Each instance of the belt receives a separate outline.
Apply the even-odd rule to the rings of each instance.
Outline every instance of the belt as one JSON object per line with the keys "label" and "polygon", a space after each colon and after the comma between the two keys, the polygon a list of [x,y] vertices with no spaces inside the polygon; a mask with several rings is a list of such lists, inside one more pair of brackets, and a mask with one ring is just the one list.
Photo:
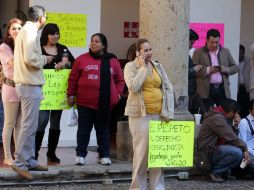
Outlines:
{"label": "belt", "polygon": [[3,78],[3,83],[9,86],[14,87],[15,87],[15,82],[11,79],[4,77]]}
{"label": "belt", "polygon": [[40,85],[26,84],[21,84],[19,83],[14,86],[25,86],[38,87],[42,87],[44,85]]}
{"label": "belt", "polygon": [[221,84],[222,86],[222,83],[221,83],[211,83],[209,84],[215,88],[219,88]]}

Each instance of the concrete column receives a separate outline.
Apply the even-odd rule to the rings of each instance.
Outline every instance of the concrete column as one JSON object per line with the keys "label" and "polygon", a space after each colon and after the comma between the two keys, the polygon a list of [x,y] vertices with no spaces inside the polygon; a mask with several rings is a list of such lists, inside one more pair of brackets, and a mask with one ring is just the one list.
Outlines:
{"label": "concrete column", "polygon": [[169,78],[173,85],[176,98],[177,102],[176,112],[181,114],[179,115],[188,114],[188,59],[189,23],[189,0],[140,0],[140,38],[144,38],[148,39],[151,43],[153,50],[153,59],[159,61],[165,68]]}

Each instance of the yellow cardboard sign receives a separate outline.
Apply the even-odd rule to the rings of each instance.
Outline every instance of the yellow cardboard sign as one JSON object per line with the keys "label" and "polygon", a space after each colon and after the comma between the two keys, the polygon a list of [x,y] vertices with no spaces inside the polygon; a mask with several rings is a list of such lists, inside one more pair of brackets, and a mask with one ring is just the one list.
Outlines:
{"label": "yellow cardboard sign", "polygon": [[77,14],[61,13],[49,12],[51,13],[47,13],[47,23],[56,23],[58,26],[60,30],[60,43],[65,45],[68,47],[86,47],[87,27],[87,15],[83,14]]}
{"label": "yellow cardboard sign", "polygon": [[149,140],[148,163],[148,168],[159,167],[192,167],[193,165],[194,138],[194,121],[171,121],[167,123],[159,121],[151,121],[149,127]]}
{"label": "yellow cardboard sign", "polygon": [[68,83],[68,78],[71,70],[69,69],[64,69],[57,71],[54,69],[44,69],[43,72],[45,81],[45,85],[43,85],[43,91],[44,99],[41,101],[40,106],[40,110],[59,110],[68,109],[70,108],[67,103],[67,97],[66,95]]}

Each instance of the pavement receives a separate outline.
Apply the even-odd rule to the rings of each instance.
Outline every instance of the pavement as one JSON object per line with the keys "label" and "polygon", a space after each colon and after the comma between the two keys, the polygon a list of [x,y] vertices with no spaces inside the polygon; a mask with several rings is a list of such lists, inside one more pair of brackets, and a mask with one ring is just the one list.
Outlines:
{"label": "pavement", "polygon": [[[49,170],[41,172],[37,171],[31,171],[31,173],[34,178],[32,181],[24,180],[14,171],[8,166],[3,166],[3,151],[0,146],[0,186],[11,186],[19,184],[29,184],[27,185],[44,184],[77,182],[84,183],[95,183],[100,182],[104,184],[110,184],[114,181],[131,181],[132,162],[119,160],[112,158],[112,164],[109,166],[104,166],[99,164],[97,160],[98,156],[97,152],[93,151],[89,151],[86,160],[86,164],[82,166],[75,165],[75,147],[65,148],[58,148],[56,155],[61,159],[61,163],[54,165],[51,163],[47,163],[46,158],[46,154],[47,148],[42,148],[39,154],[39,164],[48,164]],[[165,175],[175,177],[179,177],[179,172],[191,171],[192,175],[198,174],[191,168],[186,168],[182,169],[165,169]]]}
{"label": "pavement", "polygon": [[[47,148],[42,148],[40,152],[39,159],[39,164],[48,164],[49,170],[44,172],[30,171],[34,178],[34,179],[30,181],[21,179],[20,176],[9,167],[2,165],[3,161],[3,151],[0,146],[0,189],[7,190],[26,190],[30,189],[39,190],[47,190],[51,189],[66,190],[81,190],[85,189],[90,190],[128,190],[131,181],[132,163],[129,161],[124,161],[112,158],[112,165],[108,166],[102,166],[97,162],[98,155],[94,148],[94,150],[90,150],[86,158],[86,165],[80,166],[75,165],[75,147],[61,147],[57,149],[57,156],[61,159],[61,163],[54,165],[51,163],[47,163],[46,158],[46,154]],[[199,171],[194,168],[164,168],[165,177],[167,190],[205,190],[212,190],[216,189],[221,190],[250,190],[254,185],[253,180],[246,181],[236,180],[229,180],[222,184],[214,184],[207,180],[207,174]],[[186,174],[189,179],[186,179]]]}
{"label": "pavement", "polygon": [[[34,178],[33,182],[34,181],[50,181],[58,179],[64,180],[77,179],[87,179],[91,180],[100,177],[104,177],[112,174],[116,175],[121,174],[130,174],[132,169],[132,164],[127,161],[121,161],[116,159],[112,159],[112,165],[108,166],[104,166],[99,164],[97,160],[98,156],[97,152],[89,151],[85,161],[87,163],[83,166],[79,166],[75,165],[75,148],[58,148],[57,151],[58,156],[61,160],[60,164],[47,163],[46,157],[46,153],[47,149],[46,148],[42,148],[39,154],[39,163],[41,164],[48,165],[49,170],[44,172],[30,171]],[[3,165],[3,156],[2,152],[4,151],[0,148],[1,155],[0,158],[0,182],[17,181],[23,180],[19,177],[19,175],[8,166]]]}

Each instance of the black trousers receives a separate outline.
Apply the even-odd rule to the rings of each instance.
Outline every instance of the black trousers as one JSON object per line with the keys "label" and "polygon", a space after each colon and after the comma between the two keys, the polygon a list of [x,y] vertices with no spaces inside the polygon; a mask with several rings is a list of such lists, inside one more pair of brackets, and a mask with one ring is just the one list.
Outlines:
{"label": "black trousers", "polygon": [[90,139],[90,135],[93,127],[95,128],[97,140],[98,148],[97,150],[100,158],[109,158],[110,151],[109,144],[110,139],[109,132],[109,119],[108,117],[108,122],[103,124],[102,126],[96,122],[97,117],[97,113],[98,111],[94,109],[78,105],[77,107],[78,113],[78,120],[77,141],[76,156],[86,157],[87,155],[87,149]]}
{"label": "black trousers", "polygon": [[250,99],[249,94],[246,90],[245,86],[243,85],[239,85],[237,96],[237,102],[240,104],[241,108],[239,113],[241,117],[242,118],[246,117],[249,113],[249,109]]}
{"label": "black trousers", "polygon": [[202,114],[203,117],[206,112],[206,109],[202,101],[200,96],[196,93],[195,94],[189,95],[189,99],[188,106],[189,111],[191,114],[195,114],[199,113]]}
{"label": "black trousers", "polygon": [[223,88],[223,83],[219,84],[210,84],[209,93],[209,97],[207,98],[203,98],[202,100],[205,106],[207,112],[210,108],[211,107],[215,105],[218,106],[224,105],[223,104],[225,101],[226,100],[224,86]]}

